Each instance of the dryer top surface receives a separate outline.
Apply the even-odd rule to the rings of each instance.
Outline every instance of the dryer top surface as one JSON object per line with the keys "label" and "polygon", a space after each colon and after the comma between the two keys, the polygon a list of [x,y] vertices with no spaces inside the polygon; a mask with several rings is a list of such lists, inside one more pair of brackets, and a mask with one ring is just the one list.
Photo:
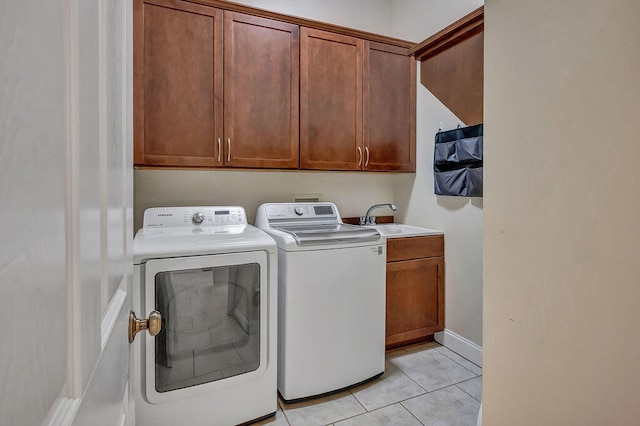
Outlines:
{"label": "dryer top surface", "polygon": [[247,224],[244,209],[240,207],[170,207],[147,209],[145,213],[143,228],[138,231],[134,239],[133,246],[134,264],[143,263],[150,259],[257,251],[276,252],[276,243],[269,235],[253,226]]}

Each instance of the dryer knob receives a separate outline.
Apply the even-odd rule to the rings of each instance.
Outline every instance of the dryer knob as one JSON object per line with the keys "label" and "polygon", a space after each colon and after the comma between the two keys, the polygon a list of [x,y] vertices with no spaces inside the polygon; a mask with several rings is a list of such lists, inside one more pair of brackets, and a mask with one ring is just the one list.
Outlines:
{"label": "dryer knob", "polygon": [[299,216],[303,215],[304,211],[302,207],[300,206],[296,206],[294,210],[295,214]]}
{"label": "dryer knob", "polygon": [[204,217],[205,218],[203,213],[197,212],[198,213],[194,213],[192,217],[192,221],[194,225],[200,225],[204,221]]}

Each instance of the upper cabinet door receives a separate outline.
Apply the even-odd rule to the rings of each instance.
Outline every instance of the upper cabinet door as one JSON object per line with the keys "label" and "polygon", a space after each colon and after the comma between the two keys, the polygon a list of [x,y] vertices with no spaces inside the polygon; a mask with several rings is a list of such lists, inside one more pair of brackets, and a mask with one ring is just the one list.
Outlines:
{"label": "upper cabinet door", "polygon": [[414,58],[407,56],[407,49],[373,42],[365,42],[364,71],[364,145],[365,155],[364,170],[407,171],[415,171],[415,149],[416,63]]}
{"label": "upper cabinet door", "polygon": [[139,0],[138,12],[134,16],[134,135],[135,142],[134,161],[136,165],[204,166],[209,167],[222,165],[222,154],[219,150],[218,138],[222,138],[222,10],[175,0]]}
{"label": "upper cabinet door", "polygon": [[224,11],[224,135],[224,165],[234,167],[272,168],[298,168],[299,154],[299,27],[293,24],[232,12]]}
{"label": "upper cabinet door", "polygon": [[363,40],[348,36],[302,27],[301,31],[300,78],[300,167],[306,169],[335,170],[360,170],[365,161],[362,143],[362,70]]}

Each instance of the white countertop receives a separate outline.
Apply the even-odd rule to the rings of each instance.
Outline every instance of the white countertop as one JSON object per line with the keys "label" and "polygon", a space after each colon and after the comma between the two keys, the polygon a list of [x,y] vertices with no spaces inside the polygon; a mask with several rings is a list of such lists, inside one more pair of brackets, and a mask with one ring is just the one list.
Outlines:
{"label": "white countertop", "polygon": [[378,230],[385,238],[395,238],[419,236],[436,235],[442,235],[443,231],[428,228],[424,228],[405,224],[387,223],[386,224],[366,225],[371,226]]}

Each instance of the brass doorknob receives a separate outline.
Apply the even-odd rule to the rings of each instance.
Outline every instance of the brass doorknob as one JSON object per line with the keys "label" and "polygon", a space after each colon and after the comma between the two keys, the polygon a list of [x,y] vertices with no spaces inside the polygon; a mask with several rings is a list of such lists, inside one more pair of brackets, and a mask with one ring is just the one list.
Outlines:
{"label": "brass doorknob", "polygon": [[129,338],[129,343],[132,343],[137,333],[144,330],[148,330],[151,336],[156,336],[161,330],[161,314],[156,310],[152,311],[149,315],[148,319],[141,319],[137,318],[135,313],[132,309],[129,316],[129,330],[128,334]]}

